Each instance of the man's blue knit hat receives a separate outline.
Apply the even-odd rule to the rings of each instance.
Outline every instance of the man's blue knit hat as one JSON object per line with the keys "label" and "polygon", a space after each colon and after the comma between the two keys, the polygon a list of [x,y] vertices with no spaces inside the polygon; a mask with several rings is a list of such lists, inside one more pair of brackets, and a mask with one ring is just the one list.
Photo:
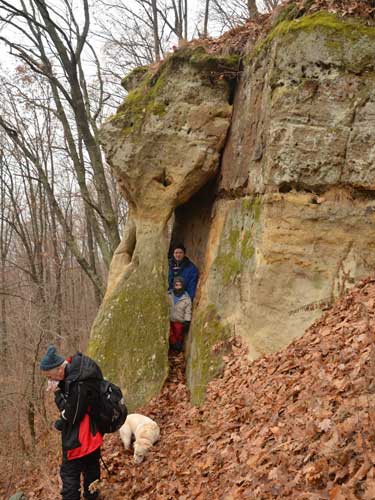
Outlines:
{"label": "man's blue knit hat", "polygon": [[53,369],[59,366],[65,361],[64,357],[60,356],[57,352],[56,347],[52,345],[51,344],[48,348],[46,353],[41,360],[40,365],[40,369],[43,371],[48,371]]}

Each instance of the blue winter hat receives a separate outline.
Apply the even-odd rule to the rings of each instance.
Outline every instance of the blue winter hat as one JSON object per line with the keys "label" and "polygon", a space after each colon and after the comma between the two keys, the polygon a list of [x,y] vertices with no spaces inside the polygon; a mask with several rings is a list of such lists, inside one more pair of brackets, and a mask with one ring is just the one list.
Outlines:
{"label": "blue winter hat", "polygon": [[181,283],[184,288],[185,286],[185,279],[181,276],[177,275],[179,276],[174,277],[173,282],[173,286],[177,282]]}
{"label": "blue winter hat", "polygon": [[65,361],[64,357],[60,356],[57,352],[56,346],[50,345],[48,348],[46,353],[41,360],[40,365],[40,369],[43,371],[48,371],[53,369],[59,366]]}

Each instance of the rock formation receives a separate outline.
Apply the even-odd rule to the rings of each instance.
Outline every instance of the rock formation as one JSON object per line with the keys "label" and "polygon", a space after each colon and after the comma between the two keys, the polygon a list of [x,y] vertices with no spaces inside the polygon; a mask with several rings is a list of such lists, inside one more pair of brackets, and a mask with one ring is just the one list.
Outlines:
{"label": "rock formation", "polygon": [[124,389],[128,407],[133,408],[145,402],[161,388],[168,371],[168,338],[169,316],[166,291],[167,276],[166,259],[168,251],[167,224],[175,208],[186,201],[216,174],[230,121],[232,107],[229,103],[231,86],[226,77],[236,71],[238,57],[213,57],[199,47],[195,49],[183,49],[169,56],[157,71],[138,69],[123,82],[129,92],[125,101],[116,114],[102,128],[101,135],[108,162],[111,166],[129,206],[129,217],[122,242],[116,251],[110,269],[107,293],[93,327],[89,351],[100,362],[105,374],[120,385]]}
{"label": "rock formation", "polygon": [[243,70],[236,87],[230,131],[225,141],[231,114],[230,98],[231,88],[226,79],[236,66],[236,58],[211,56],[202,49],[183,49],[170,56],[156,73],[141,68],[124,82],[131,91],[117,114],[104,125],[102,135],[107,158],[129,203],[130,217],[123,241],[116,253],[111,267],[107,294],[93,328],[90,351],[101,363],[105,372],[124,387],[131,406],[143,403],[160,389],[167,371],[168,312],[165,298],[167,253],[169,240],[165,227],[173,211],[175,216],[172,238],[185,241],[189,254],[202,271],[187,351],[189,383],[193,401],[199,403],[203,399],[207,382],[220,368],[227,337],[233,333],[241,335],[248,344],[251,358],[276,350],[302,334],[327,305],[360,278],[370,273],[375,265],[375,108],[374,73],[375,28],[322,12],[310,16],[277,22],[267,38],[248,48],[242,59]]}
{"label": "rock formation", "polygon": [[323,308],[360,278],[372,272],[375,262],[375,108],[374,71],[375,29],[322,12],[299,19],[282,22],[244,58],[245,66],[236,94],[231,129],[222,160],[221,177],[211,213],[212,218],[206,238],[206,253],[202,260],[204,272],[200,284],[200,299],[196,307],[191,337],[188,376],[194,402],[202,401],[206,384],[220,366],[221,350],[211,351],[218,339],[235,332],[247,340],[251,358],[279,349],[298,336],[320,315]]}

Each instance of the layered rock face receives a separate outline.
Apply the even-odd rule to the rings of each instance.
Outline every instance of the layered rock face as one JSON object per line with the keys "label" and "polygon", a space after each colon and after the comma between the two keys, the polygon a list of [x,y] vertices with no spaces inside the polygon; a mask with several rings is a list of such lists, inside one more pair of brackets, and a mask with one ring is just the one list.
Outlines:
{"label": "layered rock face", "polygon": [[189,257],[200,267],[201,275],[187,348],[187,373],[193,401],[199,403],[203,400],[207,382],[219,371],[228,336],[236,334],[247,340],[251,359],[285,346],[307,328],[333,300],[360,278],[372,273],[375,260],[375,29],[325,13],[279,23],[266,39],[251,47],[243,58],[243,70],[237,84],[231,119],[230,86],[225,78],[235,69],[235,59],[210,56],[201,49],[181,50],[172,55],[155,74],[141,69],[131,75],[125,83],[130,92],[117,114],[104,125],[102,135],[107,158],[129,203],[130,216],[124,238],[113,259],[106,297],[93,327],[90,351],[100,362],[106,374],[123,387],[131,407],[141,405],[161,388],[167,372],[168,312],[166,298],[166,270],[169,239],[165,226],[172,213],[176,214],[172,238],[186,243]]}
{"label": "layered rock face", "polygon": [[251,358],[279,349],[298,336],[321,314],[321,310],[360,278],[372,273],[375,263],[375,57],[375,30],[349,21],[342,21],[329,14],[320,13],[302,19],[280,23],[269,36],[248,55],[236,95],[231,130],[223,156],[218,193],[211,212],[212,221],[206,239],[206,253],[202,260],[203,273],[191,336],[188,364],[188,378],[194,402],[202,401],[206,383],[218,370],[225,342],[217,343],[231,333],[241,335],[248,343]]}
{"label": "layered rock face", "polygon": [[100,362],[105,375],[123,388],[129,410],[142,405],[160,390],[168,372],[168,347],[169,313],[167,303],[167,256],[169,242],[167,224],[175,208],[186,201],[216,174],[230,121],[232,107],[229,103],[231,86],[222,72],[233,72],[238,64],[237,58],[210,57],[202,48],[182,50],[168,58],[156,72],[141,68],[130,75],[124,83],[130,93],[116,114],[102,127],[101,136],[106,155],[129,206],[129,217],[122,242],[116,251],[111,265],[106,296],[93,326],[89,349],[89,353]]}

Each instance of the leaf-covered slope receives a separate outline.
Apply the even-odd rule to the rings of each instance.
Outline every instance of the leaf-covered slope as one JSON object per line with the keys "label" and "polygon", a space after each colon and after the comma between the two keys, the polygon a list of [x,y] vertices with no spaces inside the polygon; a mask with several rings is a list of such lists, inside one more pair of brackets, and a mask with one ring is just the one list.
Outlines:
{"label": "leaf-covered slope", "polygon": [[308,330],[304,337],[294,342],[286,349],[248,365],[244,348],[235,340],[222,377],[209,385],[207,400],[201,409],[192,408],[188,403],[182,376],[181,357],[174,361],[174,370],[161,395],[142,411],[159,421],[162,434],[160,443],[156,445],[142,466],[136,467],[129,452],[124,452],[116,435],[108,442],[105,456],[116,475],[111,479],[105,479],[102,491],[106,498],[122,498],[126,491],[130,498],[231,499],[256,498],[347,499],[362,498],[368,500],[375,498],[375,455],[372,444],[375,436],[374,330],[375,324],[375,280],[368,280],[359,284],[354,290]]}
{"label": "leaf-covered slope", "polygon": [[[131,452],[125,452],[117,435],[107,436],[103,456],[113,473],[110,477],[103,471],[102,495],[104,499],[117,500],[126,498],[159,499],[268,499],[275,498],[349,500],[357,498],[371,500],[375,498],[375,453],[373,447],[375,435],[375,381],[374,377],[375,281],[370,279],[362,282],[309,329],[304,336],[282,351],[258,360],[249,365],[244,348],[236,339],[232,342],[232,353],[225,358],[226,366],[222,377],[210,383],[206,402],[199,410],[190,405],[183,375],[183,360],[181,356],[171,359],[172,369],[168,380],[161,394],[141,411],[157,421],[161,428],[161,439],[141,466],[133,465]],[[48,464],[38,476],[29,471],[17,486],[34,499],[55,500],[59,489],[57,457],[52,455],[59,445],[49,440],[44,457]],[[34,463],[42,458],[34,457]]]}

